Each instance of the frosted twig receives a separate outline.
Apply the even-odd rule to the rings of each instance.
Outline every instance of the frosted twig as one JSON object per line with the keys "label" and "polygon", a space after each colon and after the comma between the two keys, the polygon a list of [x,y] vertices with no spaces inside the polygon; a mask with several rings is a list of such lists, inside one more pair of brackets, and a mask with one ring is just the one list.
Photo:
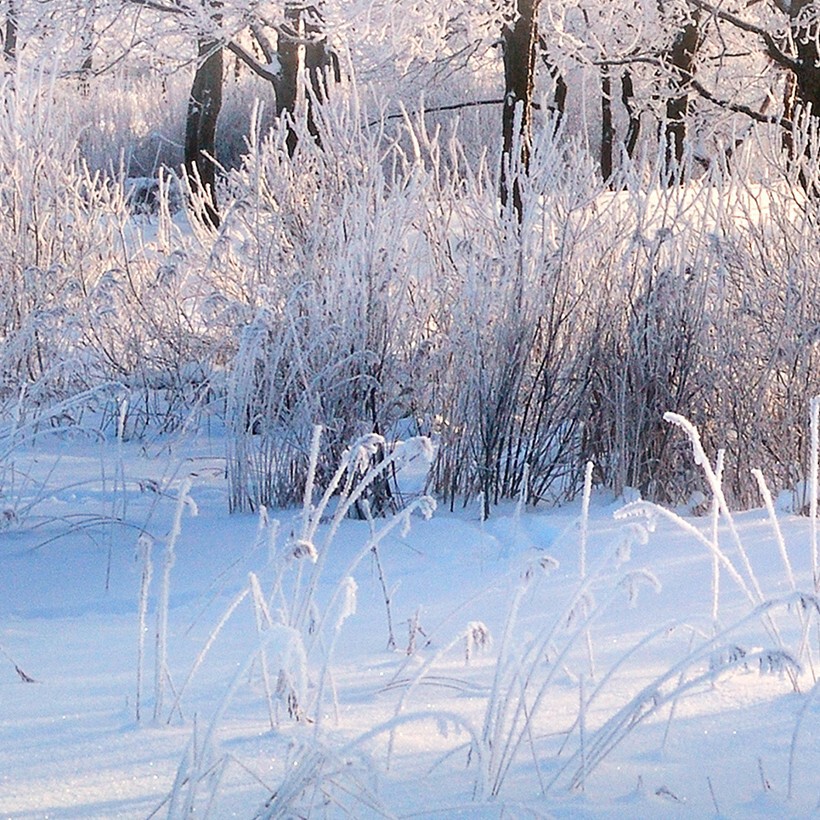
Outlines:
{"label": "frosted twig", "polygon": [[712,491],[719,504],[721,510],[725,517],[737,549],[757,599],[757,603],[763,602],[764,597],[737,529],[723,491],[721,483],[711,466],[703,448],[698,430],[688,419],[676,413],[667,412],[663,415],[665,420],[683,429],[689,439],[693,449],[695,463],[701,467]]}
{"label": "frosted twig", "polygon": [[[717,624],[719,608],[720,580],[720,564],[717,554],[719,543],[719,529],[720,507],[717,497],[713,497],[711,515],[711,535],[715,550],[712,555],[712,596],[713,600],[712,611],[712,617],[713,623]],[[721,448],[717,454],[715,470],[717,481],[722,482],[725,454],[725,450]]]}
{"label": "frosted twig", "polygon": [[804,700],[797,717],[792,734],[789,753],[788,774],[788,783],[787,796],[790,801],[793,797],[794,773],[796,762],[796,755],[798,736],[805,717],[808,711],[814,703],[820,691],[820,682],[816,682]]}
{"label": "frosted twig", "polygon": [[212,630],[205,644],[198,654],[185,680],[180,688],[170,714],[174,712],[179,707],[182,696],[210,650],[223,628],[239,605],[243,602],[250,592],[250,586],[245,586],[236,596],[224,612],[219,621]]}
{"label": "frosted twig", "polygon": [[[273,626],[273,621],[269,612],[256,574],[252,572],[249,575],[249,585],[253,603],[257,636],[261,643],[264,633]],[[273,701],[273,690],[271,684],[267,654],[264,648],[260,648],[260,662],[269,718],[270,729],[276,729]]]}
{"label": "frosted twig", "polygon": [[153,541],[147,534],[142,533],[137,542],[138,553],[142,566],[138,610],[137,680],[136,684],[135,717],[138,724],[141,719],[142,680],[144,667],[145,639],[147,628],[148,597],[153,571],[153,566],[151,556]]}
{"label": "frosted twig", "polygon": [[820,450],[820,396],[814,396],[810,404],[810,436],[811,440],[810,461],[810,498],[809,502],[811,535],[811,553],[812,569],[815,591],[820,590],[820,571],[818,567],[820,560],[818,556],[817,518],[818,496],[818,454]]}
{"label": "frosted twig", "polygon": [[591,494],[593,463],[594,462],[590,461],[586,463],[585,472],[580,528],[579,546],[580,556],[580,577],[582,581],[586,576],[586,556],[588,536],[589,511]]}
{"label": "frosted twig", "polygon": [[[588,460],[585,470],[585,475],[580,528],[580,576],[582,583],[585,579],[587,571],[586,565],[587,561],[587,549],[590,505],[592,484],[593,462]],[[595,668],[594,655],[590,630],[585,630],[585,640],[589,665],[590,677],[595,679]],[[584,612],[585,616],[589,613]]]}
{"label": "frosted twig", "polygon": [[176,561],[176,545],[181,532],[182,515],[186,506],[190,507],[192,514],[196,516],[196,507],[189,494],[192,483],[191,478],[186,478],[181,485],[170,532],[167,536],[157,614],[155,673],[155,691],[154,720],[159,721],[162,716],[166,676],[168,672],[167,653],[168,621],[171,571]]}
{"label": "frosted twig", "polygon": [[751,472],[757,481],[760,492],[764,502],[775,537],[779,552],[785,568],[789,584],[792,590],[796,590],[796,583],[782,531],[776,514],[772,497],[761,470],[757,468],[753,468]]}

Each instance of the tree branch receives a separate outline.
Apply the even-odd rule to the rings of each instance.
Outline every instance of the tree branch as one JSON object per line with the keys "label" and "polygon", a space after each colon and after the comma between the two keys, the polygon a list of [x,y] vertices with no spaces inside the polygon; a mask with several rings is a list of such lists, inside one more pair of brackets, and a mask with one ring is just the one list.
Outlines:
{"label": "tree branch", "polygon": [[234,41],[230,41],[225,44],[226,48],[249,67],[256,74],[274,85],[274,90],[277,95],[281,78],[279,73],[263,65],[251,54],[247,50]]}
{"label": "tree branch", "polygon": [[689,0],[693,5],[709,13],[717,19],[722,20],[745,32],[753,34],[761,38],[765,45],[768,56],[777,64],[796,73],[800,70],[800,64],[782,50],[771,33],[762,28],[719,8],[704,0]]}
{"label": "tree branch", "polygon": [[265,58],[269,65],[273,63],[276,55],[274,48],[261,26],[255,24],[251,24],[250,29]]}
{"label": "tree branch", "polygon": [[181,14],[190,13],[190,10],[183,6],[179,5],[172,5],[160,2],[157,0],[128,0],[132,5],[136,5],[148,8],[152,10],[166,13]]}
{"label": "tree branch", "polygon": [[742,114],[760,123],[778,125],[789,131],[793,130],[793,125],[792,121],[783,117],[774,117],[768,116],[745,105],[733,102],[719,98],[706,88],[696,79],[693,77],[689,79],[689,84],[695,92],[708,101],[720,107],[733,112]]}
{"label": "tree branch", "polygon": [[[787,118],[768,116],[745,105],[718,97],[706,87],[689,72],[683,78],[686,85],[696,92],[700,96],[720,108],[744,115],[755,121],[765,124],[778,125],[789,131],[793,129],[793,122]],[[667,68],[666,64],[658,58],[643,56],[636,56],[609,60],[594,61],[592,65],[601,66],[619,66],[628,65],[634,62],[653,65],[659,68]]]}
{"label": "tree branch", "polygon": [[[414,112],[400,112],[385,115],[381,118],[368,123],[368,128],[378,124],[383,121],[387,121],[395,119],[400,119],[406,116],[412,117],[422,114],[427,114],[443,112],[490,105],[502,105],[506,101],[502,98],[497,99],[475,100],[443,105],[427,108]],[[539,106],[535,105],[532,107],[536,108]]]}

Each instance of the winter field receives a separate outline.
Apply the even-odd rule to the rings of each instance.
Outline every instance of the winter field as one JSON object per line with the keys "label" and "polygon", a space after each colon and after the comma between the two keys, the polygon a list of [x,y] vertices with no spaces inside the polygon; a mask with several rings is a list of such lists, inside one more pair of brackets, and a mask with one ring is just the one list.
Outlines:
{"label": "winter field", "polygon": [[[332,518],[345,495],[307,518],[298,510],[228,516],[223,441],[195,436],[171,446],[99,443],[56,434],[19,449],[6,462],[6,513],[26,514],[26,527],[9,526],[2,532],[0,814],[5,817],[97,818],[199,815],[211,816],[500,817],[807,817],[816,813],[819,794],[818,601],[812,592],[812,520],[783,511],[791,498],[781,497],[776,519],[763,509],[725,516],[676,514],[601,493],[542,513],[506,503],[484,522],[476,503],[454,513],[429,508],[369,522]],[[427,468],[425,448],[408,441],[402,482],[412,492]]]}
{"label": "winter field", "polygon": [[[516,142],[507,168],[521,195],[520,211],[499,207],[502,160],[498,34],[509,21],[504,2],[446,4],[342,3],[327,12],[332,45],[342,60],[337,82],[289,122],[272,115],[272,94],[233,57],[254,18],[274,33],[285,4],[215,3],[177,28],[178,4],[117,2],[82,17],[94,49],[68,6],[25,10],[15,68],[0,81],[0,818],[246,818],[811,817],[820,813],[820,559],[817,522],[820,385],[820,172],[816,121],[796,115],[788,130],[765,106],[781,106],[784,79],[766,55],[713,30],[700,76],[735,103],[691,106],[679,159],[659,137],[687,88],[653,56],[617,79],[625,96],[602,94],[607,37],[627,56],[676,42],[640,16],[665,4],[636,4],[634,27],[616,5],[597,4],[598,23],[541,14],[554,66],[541,55],[529,153]],[[227,43],[217,141],[219,225],[208,218],[207,193],[181,172],[192,75],[216,33]],[[623,144],[610,143],[611,172],[602,175],[603,97]],[[753,67],[725,69],[718,47],[726,43]],[[627,150],[627,127],[643,117],[644,128]],[[571,87],[559,113],[555,99],[566,76]]]}

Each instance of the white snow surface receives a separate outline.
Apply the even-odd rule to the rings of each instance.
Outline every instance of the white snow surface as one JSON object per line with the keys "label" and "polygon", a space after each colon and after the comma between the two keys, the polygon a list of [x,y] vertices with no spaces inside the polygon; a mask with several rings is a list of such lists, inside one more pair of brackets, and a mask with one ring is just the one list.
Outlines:
{"label": "white snow surface", "polygon": [[[196,816],[427,817],[810,817],[820,799],[820,705],[813,673],[820,668],[818,614],[810,598],[792,593],[773,529],[763,509],[737,513],[733,522],[767,603],[758,614],[723,567],[717,624],[712,619],[712,556],[706,545],[681,526],[681,521],[711,539],[711,517],[615,517],[626,502],[593,493],[589,523],[580,527],[581,501],[556,509],[498,507],[482,522],[476,505],[412,518],[409,533],[397,526],[379,544],[397,645],[389,649],[385,602],[375,560],[369,553],[348,575],[351,558],[367,544],[372,524],[346,518],[328,546],[320,526],[315,544],[328,552],[316,599],[320,611],[338,585],[346,599],[330,613],[328,635],[308,656],[304,691],[302,720],[293,720],[279,700],[268,710],[260,641],[270,666],[287,655],[272,626],[259,632],[249,594],[214,637],[215,627],[252,576],[265,596],[275,587],[275,568],[299,569],[287,553],[289,537],[300,533],[300,510],[269,511],[279,524],[277,536],[254,515],[228,515],[221,440],[191,440],[181,449],[54,438],[16,449],[4,466],[0,563],[0,816],[12,818],[135,818],[181,816],[192,807]],[[180,489],[188,478],[198,514],[185,507],[170,574],[165,713],[153,719],[156,614],[164,556]],[[810,519],[784,514],[779,520],[799,590],[812,593]],[[138,559],[140,532],[151,537],[153,566],[137,722],[138,613],[143,566]],[[725,516],[719,521],[718,544],[746,582],[745,567]],[[525,729],[503,769],[497,767],[515,715]],[[580,595],[579,558],[584,532],[589,576]],[[187,686],[185,680],[211,637],[213,642]],[[800,662],[800,672],[784,669],[786,655]],[[269,603],[272,622],[277,620],[276,595]],[[321,685],[322,709],[313,711]],[[612,721],[626,707],[624,723]]]}

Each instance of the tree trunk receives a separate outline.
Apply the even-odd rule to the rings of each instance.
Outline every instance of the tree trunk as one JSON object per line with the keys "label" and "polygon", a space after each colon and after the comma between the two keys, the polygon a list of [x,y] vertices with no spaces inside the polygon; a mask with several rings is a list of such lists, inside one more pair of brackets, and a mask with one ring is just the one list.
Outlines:
{"label": "tree trunk", "polygon": [[681,178],[681,168],[684,156],[687,132],[686,119],[689,107],[689,98],[686,88],[694,72],[699,33],[697,15],[693,20],[686,24],[675,39],[668,56],[673,72],[674,91],[678,93],[666,102],[666,119],[664,127],[665,157],[665,172],[670,185]]}
{"label": "tree trunk", "polygon": [[285,4],[285,20],[278,34],[277,54],[280,68],[280,83],[277,92],[277,103],[278,115],[285,120],[287,131],[286,144],[289,155],[293,155],[298,140],[294,125],[298,95],[298,87],[300,56],[300,48],[299,43],[302,26],[302,4],[296,0],[288,0]]}
{"label": "tree trunk", "polygon": [[556,130],[562,125],[566,110],[566,103],[568,91],[568,87],[562,75],[556,67],[551,72],[555,83],[554,100],[554,105],[556,113],[556,119],[555,126]]}
{"label": "tree trunk", "polygon": [[540,0],[516,0],[516,15],[514,21],[505,25],[502,35],[505,87],[502,120],[503,143],[500,194],[502,209],[507,210],[511,207],[519,225],[523,217],[523,205],[520,178],[528,173],[531,150],[531,120],[537,35],[537,12]]}
{"label": "tree trunk", "polygon": [[[808,18],[802,14],[807,7],[813,5],[812,0],[794,0],[789,7],[792,35],[792,39],[795,45],[797,67],[787,79],[785,109],[784,114],[797,128],[802,115],[809,116],[816,124],[820,115],[820,49],[818,45],[816,25],[805,22]],[[814,199],[820,198],[820,189],[816,180],[807,175],[806,168],[811,166],[820,148],[808,138],[802,152],[808,163],[799,163],[799,181],[805,192]],[[797,160],[793,131],[783,139],[790,159]]]}
{"label": "tree trunk", "polygon": [[818,45],[816,24],[811,21],[811,15],[803,15],[804,11],[815,4],[814,0],[793,0],[789,7],[792,35],[792,39],[795,44],[797,69],[795,73],[795,102],[806,110],[810,109],[815,117],[820,116],[820,52]]}
{"label": "tree trunk", "polygon": [[185,167],[192,184],[203,194],[205,203],[203,216],[213,227],[218,227],[219,219],[216,195],[216,169],[215,164],[217,119],[222,105],[223,52],[219,43],[212,40],[201,40],[198,44],[199,61],[188,102],[185,144]]}
{"label": "tree trunk", "polygon": [[612,177],[613,167],[614,129],[612,115],[612,97],[611,76],[609,66],[603,66],[601,73],[601,115],[602,119],[601,126],[600,167],[604,182],[609,183]]}
{"label": "tree trunk", "polygon": [[3,50],[7,71],[13,70],[16,59],[17,51],[18,32],[17,15],[15,0],[9,0],[7,10],[5,25]]}
{"label": "tree trunk", "polygon": [[627,70],[622,74],[621,81],[621,99],[628,116],[628,125],[624,143],[626,155],[630,160],[634,159],[635,151],[640,132],[640,114],[636,113],[632,106],[634,98],[634,88],[631,75]]}
{"label": "tree trunk", "polygon": [[557,132],[561,127],[566,111],[566,104],[568,89],[566,82],[558,67],[550,61],[546,38],[536,32],[538,48],[540,52],[541,61],[552,79],[554,84],[553,101],[550,110],[554,116],[553,131]]}
{"label": "tree trunk", "polygon": [[[793,124],[795,120],[797,87],[796,76],[793,72],[789,72],[785,77],[785,81],[783,105],[783,114],[784,118]],[[789,160],[793,161],[795,157],[794,133],[792,128],[785,128],[782,132],[781,144]]]}
{"label": "tree trunk", "polygon": [[318,3],[306,3],[301,0],[285,0],[285,21],[279,32],[277,54],[280,67],[279,86],[276,90],[278,114],[287,118],[287,149],[290,155],[294,153],[298,140],[294,125],[300,100],[300,70],[303,66],[306,78],[310,85],[310,92],[305,98],[307,129],[317,144],[321,142],[314,107],[316,103],[321,103],[325,97],[329,69],[338,80],[338,66],[328,49],[323,17]]}
{"label": "tree trunk", "polygon": [[93,4],[89,4],[85,12],[81,34],[81,47],[83,57],[80,68],[80,90],[83,96],[87,95],[89,90],[89,83],[93,67],[94,29],[94,12],[95,8]]}

